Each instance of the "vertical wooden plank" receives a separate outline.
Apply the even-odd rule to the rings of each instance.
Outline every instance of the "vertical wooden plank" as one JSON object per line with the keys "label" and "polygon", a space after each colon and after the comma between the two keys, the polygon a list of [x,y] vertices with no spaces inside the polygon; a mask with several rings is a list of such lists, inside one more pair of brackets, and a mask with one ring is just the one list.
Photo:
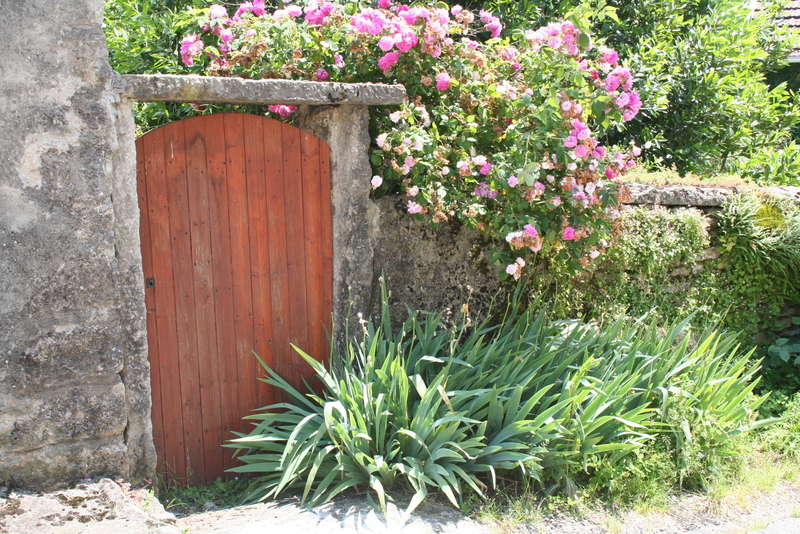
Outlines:
{"label": "vertical wooden plank", "polygon": [[308,133],[301,131],[301,171],[303,187],[303,205],[304,233],[303,237],[306,271],[305,275],[308,339],[308,347],[306,351],[316,359],[321,361],[325,361],[325,334],[323,326],[323,309],[321,300],[323,293],[323,271],[321,201],[322,192],[321,187],[319,140]]}
{"label": "vertical wooden plank", "polygon": [[[250,262],[250,234],[249,230],[247,164],[245,152],[246,140],[244,134],[245,122],[258,117],[237,113],[225,114],[228,201],[229,205],[229,222],[231,245],[231,264],[233,288],[233,303],[232,324],[235,340],[235,351],[225,364],[234,372],[236,377],[235,388],[230,391],[228,402],[230,425],[225,428],[225,439],[236,438],[232,431],[242,431],[245,425],[242,419],[253,407],[249,398],[250,384],[256,381],[253,353],[254,346],[253,331],[253,310]],[[225,469],[233,467],[237,462],[232,458],[232,454],[225,453]]]}
{"label": "vertical wooden plank", "polygon": [[171,231],[171,247],[177,344],[177,354],[179,375],[172,378],[180,383],[186,469],[184,477],[187,484],[196,485],[205,481],[205,474],[197,335],[191,243],[190,232],[191,228],[186,166],[186,151],[183,122],[179,121],[164,128],[164,146],[166,170],[166,188],[169,205],[169,224]]}
{"label": "vertical wooden plank", "polygon": [[216,356],[220,391],[222,432],[218,443],[212,444],[214,460],[219,467],[210,471],[223,476],[225,460],[228,451],[221,446],[229,436],[228,430],[236,423],[236,407],[232,407],[232,400],[238,407],[237,375],[235,366],[230,363],[235,361],[236,348],[233,320],[234,309],[233,296],[232,260],[227,179],[226,134],[225,127],[226,114],[210,115],[215,121],[209,121],[205,129],[206,137],[206,154],[208,177],[212,259],[214,279],[215,309],[217,344]]}
{"label": "vertical wooden plank", "polygon": [[169,377],[171,387],[161,387],[163,421],[162,425],[165,447],[164,468],[178,478],[185,477],[185,466],[184,435],[181,404],[181,392],[179,383],[175,385],[174,378],[179,376],[179,364],[176,356],[177,344],[171,251],[171,239],[169,223],[169,208],[165,176],[166,172],[164,156],[164,128],[155,130],[142,140],[146,147],[145,171],[147,178],[147,202],[151,220],[150,233],[153,269],[155,305],[155,321],[158,334],[157,347],[159,355],[159,367],[156,371],[164,378]]}
{"label": "vertical wooden plank", "polygon": [[192,261],[199,373],[201,388],[203,450],[206,481],[223,470],[222,455],[218,445],[222,442],[221,402],[217,359],[217,338],[215,308],[213,253],[211,236],[210,207],[205,137],[209,128],[207,116],[188,119],[184,122],[185,132],[188,194],[191,224],[190,237],[192,244]]}
{"label": "vertical wooden plank", "polygon": [[[265,163],[264,138],[264,121],[269,119],[258,117],[245,121],[244,130],[248,201],[248,224],[250,236],[250,251],[253,327],[253,351],[266,361],[272,361],[270,342],[272,335],[269,250],[266,193],[267,170]],[[267,385],[255,378],[264,374],[252,353],[244,369],[250,378],[240,389],[247,392],[249,398],[248,411],[274,403],[275,399]],[[250,426],[246,425],[241,431],[249,431]]]}
{"label": "vertical wooden plank", "polygon": [[[269,280],[270,284],[272,327],[272,338],[269,343],[271,347],[270,358],[266,363],[280,374],[284,372],[283,363],[293,355],[290,345],[289,318],[289,281],[287,275],[288,268],[285,223],[283,152],[282,136],[283,132],[283,124],[277,121],[270,120],[264,122],[264,144],[266,179],[267,217],[267,227],[270,273]],[[280,393],[276,392],[278,399],[286,399]]]}
{"label": "vertical wooden plank", "polygon": [[[306,299],[306,263],[304,241],[304,186],[301,169],[302,163],[300,151],[301,133],[299,129],[286,124],[282,124],[284,183],[284,200],[286,216],[285,222],[286,242],[292,244],[287,250],[287,275],[289,286],[289,312],[288,316],[291,342],[304,351],[309,351],[308,322],[308,313]],[[301,383],[300,378],[307,369],[306,364],[293,354],[281,364],[287,380],[294,384]]]}
{"label": "vertical wooden plank", "polygon": [[[157,325],[155,319],[155,294],[152,288],[145,288],[145,297],[148,352],[148,358],[151,370],[150,375],[151,385],[153,438],[157,457],[157,467],[160,472],[163,468],[165,457],[165,444],[163,430],[163,423],[161,391],[160,358],[158,348]],[[145,169],[146,150],[147,144],[141,138],[136,140],[137,170],[137,191],[140,214],[140,240],[142,252],[143,272],[145,280],[154,276],[153,272],[150,231],[150,214],[147,201],[147,179]]]}

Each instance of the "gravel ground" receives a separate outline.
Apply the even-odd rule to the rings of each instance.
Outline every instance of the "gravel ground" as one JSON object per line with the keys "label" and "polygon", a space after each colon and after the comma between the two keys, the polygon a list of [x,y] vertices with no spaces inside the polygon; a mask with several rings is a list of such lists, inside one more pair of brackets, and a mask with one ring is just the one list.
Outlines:
{"label": "gravel ground", "polygon": [[303,509],[296,500],[212,510],[179,518],[167,512],[149,492],[107,479],[85,483],[66,490],[47,493],[12,492],[0,487],[0,534],[104,534],[108,533],[203,534],[252,534],[275,531],[281,534],[348,534],[352,533],[463,534],[737,534],[749,533],[770,534],[800,534],[800,519],[792,517],[800,513],[800,479],[794,483],[782,482],[774,491],[731,505],[713,505],[705,496],[689,495],[674,498],[667,511],[644,515],[632,512],[611,515],[601,511],[585,512],[579,517],[556,514],[530,524],[482,524],[441,503],[427,501],[409,517],[394,505],[390,505],[386,517],[370,509],[364,497],[348,496],[310,510]]}

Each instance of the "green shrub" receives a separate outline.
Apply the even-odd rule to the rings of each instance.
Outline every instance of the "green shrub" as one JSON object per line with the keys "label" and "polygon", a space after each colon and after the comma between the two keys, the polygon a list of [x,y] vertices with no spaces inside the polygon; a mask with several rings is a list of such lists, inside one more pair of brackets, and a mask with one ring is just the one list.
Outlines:
{"label": "green shrub", "polygon": [[[444,492],[455,505],[472,492],[482,496],[500,477],[525,480],[572,494],[595,465],[613,466],[631,452],[659,441],[668,441],[676,479],[687,479],[710,468],[719,458],[728,454],[729,439],[750,426],[752,413],[763,400],[752,397],[754,366],[748,367],[748,356],[738,354],[734,336],[702,332],[693,343],[685,321],[661,330],[654,324],[621,319],[603,326],[577,321],[549,322],[544,311],[510,309],[500,326],[447,326],[438,314],[413,313],[398,332],[393,334],[387,304],[377,326],[365,321],[362,342],[350,342],[345,358],[335,357],[328,368],[300,352],[315,371],[320,383],[317,392],[300,393],[268,368],[266,382],[283,390],[291,400],[250,416],[254,429],[231,442],[243,464],[233,471],[258,474],[250,488],[249,499],[273,498],[288,489],[302,490],[303,499],[312,506],[354,486],[371,487],[383,507],[388,489],[400,485],[413,489],[412,510],[431,490]],[[700,453],[691,463],[685,458]]]}
{"label": "green shrub", "polygon": [[758,444],[762,450],[791,457],[796,460],[800,452],[800,393],[796,394],[787,401],[783,415],[780,421],[766,429],[759,435]]}

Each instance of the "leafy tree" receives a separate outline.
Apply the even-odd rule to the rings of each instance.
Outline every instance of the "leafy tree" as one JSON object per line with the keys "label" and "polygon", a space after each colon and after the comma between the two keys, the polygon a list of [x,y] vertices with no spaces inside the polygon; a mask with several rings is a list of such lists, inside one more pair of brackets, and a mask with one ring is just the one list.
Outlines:
{"label": "leafy tree", "polygon": [[[792,140],[792,129],[798,129],[798,110],[794,96],[774,73],[784,65],[792,42],[787,31],[774,24],[774,17],[783,7],[782,0],[762,2],[760,11],[754,11],[746,0],[597,0],[583,7],[599,12],[613,7],[614,15],[594,18],[593,32],[630,61],[635,68],[644,105],[638,117],[626,127],[625,134],[612,134],[610,141],[622,144],[630,139],[649,143],[644,155],[651,164],[673,167],[682,174],[695,173],[737,172],[760,182],[795,183],[800,172],[800,150]],[[498,12],[511,27],[522,25],[532,19],[535,24],[567,15],[575,6],[575,2],[550,0],[488,0],[481,5]]]}

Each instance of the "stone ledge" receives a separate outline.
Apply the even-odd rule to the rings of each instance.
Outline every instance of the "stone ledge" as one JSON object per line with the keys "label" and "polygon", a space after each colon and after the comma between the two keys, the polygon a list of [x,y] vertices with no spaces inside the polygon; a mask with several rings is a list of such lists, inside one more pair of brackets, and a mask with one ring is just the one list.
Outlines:
{"label": "stone ledge", "polygon": [[331,105],[340,104],[363,105],[385,105],[402,103],[406,96],[405,88],[401,85],[390,85],[359,83],[349,84],[345,83],[284,80],[251,80],[239,78],[226,78],[189,75],[122,75],[121,95],[136,101],[220,104],[240,104]]}
{"label": "stone ledge", "polygon": [[626,184],[630,191],[630,199],[624,204],[656,204],[666,206],[720,206],[730,194],[738,190],[734,187],[729,188],[721,187],[706,187],[671,185],[663,186],[657,186],[642,184]]}
{"label": "stone ledge", "polygon": [[[630,199],[623,201],[624,204],[640,205],[645,204],[653,204],[666,206],[708,207],[721,206],[731,193],[742,192],[742,188],[734,186],[725,187],[719,186],[654,185],[630,183],[626,185],[629,190]],[[796,203],[800,204],[800,187],[792,186],[767,187],[762,190],[774,195],[790,199]]]}

